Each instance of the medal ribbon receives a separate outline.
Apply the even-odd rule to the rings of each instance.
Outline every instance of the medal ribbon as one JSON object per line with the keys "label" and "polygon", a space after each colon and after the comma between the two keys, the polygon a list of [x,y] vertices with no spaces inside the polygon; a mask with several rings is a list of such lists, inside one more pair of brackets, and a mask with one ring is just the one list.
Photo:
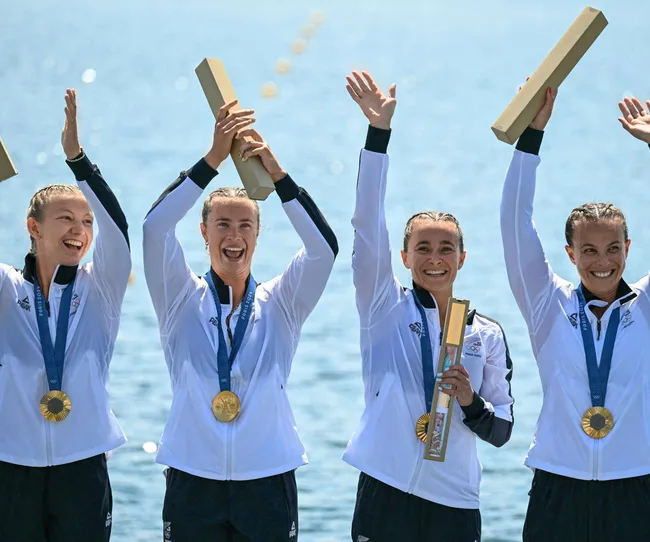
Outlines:
{"label": "medal ribbon", "polygon": [[431,344],[429,336],[429,329],[425,311],[419,299],[416,291],[412,290],[413,297],[416,305],[420,313],[422,322],[422,327],[420,337],[422,356],[423,383],[425,400],[427,413],[431,412],[435,384],[436,380],[433,368],[433,356]]}
{"label": "medal ribbon", "polygon": [[49,321],[45,299],[36,275],[34,275],[34,288],[36,315],[48,382],[50,391],[61,391],[64,361],[72,296],[73,291],[74,279],[67,285],[62,295],[57,320],[55,344],[53,345],[49,327]]}
{"label": "medal ribbon", "polygon": [[600,365],[598,365],[593,335],[589,321],[586,314],[586,303],[584,295],[580,287],[576,291],[579,303],[580,328],[582,335],[587,367],[591,397],[593,407],[604,407],[608,380],[615,341],[620,320],[620,306],[613,310],[608,324],[601,356]]}
{"label": "medal ribbon", "polygon": [[243,341],[249,321],[255,298],[256,284],[251,274],[248,280],[248,285],[242,302],[241,309],[237,324],[235,330],[231,351],[229,357],[226,353],[227,348],[222,325],[222,312],[221,305],[211,272],[210,270],[205,276],[215,302],[217,313],[218,341],[218,350],[217,354],[219,381],[221,391],[230,391],[231,378],[230,377],[231,370],[234,360]]}

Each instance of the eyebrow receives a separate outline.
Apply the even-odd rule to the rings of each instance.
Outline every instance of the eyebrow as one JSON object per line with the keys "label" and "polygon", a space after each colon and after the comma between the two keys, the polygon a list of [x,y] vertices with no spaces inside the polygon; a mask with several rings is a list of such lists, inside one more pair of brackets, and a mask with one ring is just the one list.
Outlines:
{"label": "eyebrow", "polygon": [[[229,218],[221,217],[218,217],[214,218],[214,221],[218,221],[233,222],[233,220]],[[252,223],[254,222],[252,219],[246,218],[244,219],[239,220],[240,223],[244,223],[244,222],[248,223]]]}

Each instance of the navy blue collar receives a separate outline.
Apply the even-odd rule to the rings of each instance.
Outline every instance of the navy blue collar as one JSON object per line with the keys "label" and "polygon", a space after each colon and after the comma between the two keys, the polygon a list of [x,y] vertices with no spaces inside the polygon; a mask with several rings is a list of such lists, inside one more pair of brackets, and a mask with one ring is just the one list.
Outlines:
{"label": "navy blue collar", "polygon": [[[211,267],[210,272],[216,288],[219,299],[219,302],[223,305],[231,305],[230,292],[230,287],[224,283],[224,281],[217,275],[215,271]],[[245,287],[247,289],[251,274],[250,273],[245,282]]]}
{"label": "navy blue collar", "polygon": [[[425,289],[413,282],[413,290],[415,294],[418,298],[420,302],[425,309],[429,309],[436,308],[436,303],[434,298],[432,294]],[[476,312],[475,308],[469,311],[467,318],[467,325],[472,325]]]}
{"label": "navy blue collar", "polygon": [[[56,284],[64,285],[70,283],[75,277],[79,266],[68,266],[60,265],[57,270],[54,280]],[[24,279],[33,284],[36,273],[36,257],[33,253],[28,253],[25,258],[25,263],[23,271],[22,271]]]}

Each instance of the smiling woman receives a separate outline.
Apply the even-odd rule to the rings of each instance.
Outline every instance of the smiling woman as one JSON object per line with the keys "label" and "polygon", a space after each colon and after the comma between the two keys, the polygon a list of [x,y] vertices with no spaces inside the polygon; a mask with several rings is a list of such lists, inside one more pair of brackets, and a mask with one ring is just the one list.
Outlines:
{"label": "smiling woman", "polygon": [[[401,255],[404,266],[411,271],[412,288],[404,288],[394,276],[385,213],[385,198],[389,160],[387,155],[391,120],[397,103],[394,84],[384,96],[368,73],[355,73],[347,78],[347,91],[370,122],[365,147],[361,152],[355,212],[352,221],[354,232],[353,273],[361,330],[362,373],[365,392],[365,411],[342,459],[361,471],[351,533],[353,541],[392,542],[396,540],[453,540],[459,542],[477,542],[481,535],[479,496],[481,469],[477,456],[477,437],[499,448],[510,439],[513,421],[513,400],[509,391],[512,367],[503,331],[498,323],[472,309],[467,320],[461,363],[434,377],[444,322],[458,271],[463,267],[466,256],[462,231],[456,218],[451,213],[428,211],[414,214],[406,224]],[[430,411],[435,384],[462,407],[453,410],[445,462],[423,461],[425,447],[416,430],[419,418]]]}
{"label": "smiling woman", "polygon": [[[0,263],[0,413],[0,510],[5,511],[0,522],[0,541],[38,540],[42,541],[81,540],[92,542],[108,542],[112,525],[112,493],[104,454],[124,443],[126,439],[110,408],[107,389],[109,369],[120,320],[121,307],[131,269],[131,261],[126,219],[115,196],[80,146],[78,138],[76,93],[69,89],[66,94],[66,123],[61,137],[67,163],[77,180],[77,186],[60,184],[47,186],[35,192],[28,207],[27,228],[32,242],[22,271]],[[80,265],[93,241],[95,216],[100,227],[91,263]]]}
{"label": "smiling woman", "polygon": [[[523,536],[525,542],[567,541],[576,542],[609,542],[613,540],[650,540],[650,525],[646,517],[650,508],[650,436],[647,430],[650,417],[650,327],[649,276],[629,286],[623,279],[630,243],[624,214],[611,203],[587,203],[573,210],[565,223],[566,251],[581,280],[577,287],[556,275],[548,264],[532,218],[537,167],[540,163],[539,152],[545,128],[553,110],[556,94],[549,89],[544,105],[519,140],[504,185],[501,207],[501,225],[505,259],[510,285],[528,328],[542,383],[543,403],[533,440],[525,462],[534,472]],[[633,97],[618,104],[623,115],[619,120],[628,133],[650,144],[650,113]]]}
{"label": "smiling woman", "polygon": [[[229,114],[236,101],[222,107],[215,126],[212,147],[205,157],[178,178],[155,204],[144,221],[144,259],[146,279],[158,319],[174,397],[156,461],[168,466],[163,516],[166,538],[188,542],[248,540],[297,540],[299,526],[295,470],[307,462],[305,450],[298,435],[286,388],[303,324],[318,302],[330,275],[338,249],[336,237],[308,193],[282,169],[267,144],[255,130],[247,128],[253,121],[251,109]],[[273,180],[282,207],[304,244],[281,275],[258,284],[250,270],[260,230],[259,206],[241,188],[220,188],[210,193],[204,202],[200,230],[210,257],[210,268],[201,278],[188,268],[174,228],[200,197],[230,153],[234,137],[250,136],[253,140],[240,146],[244,158],[258,157]]]}

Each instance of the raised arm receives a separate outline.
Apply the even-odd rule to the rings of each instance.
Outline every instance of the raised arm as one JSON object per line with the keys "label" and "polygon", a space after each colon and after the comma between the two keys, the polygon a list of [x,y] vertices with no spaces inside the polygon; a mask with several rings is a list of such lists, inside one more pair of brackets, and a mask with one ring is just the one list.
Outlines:
{"label": "raised arm", "polygon": [[555,287],[554,275],[545,257],[544,251],[532,218],[536,176],[536,170],[540,162],[538,155],[543,135],[543,130],[549,120],[556,94],[548,92],[545,103],[535,119],[518,140],[512,161],[508,170],[503,190],[501,205],[501,230],[507,274],[512,292],[532,334],[536,332],[551,301],[551,294]]}
{"label": "raised arm", "polygon": [[97,168],[88,158],[81,148],[78,137],[76,92],[72,89],[68,89],[65,97],[66,105],[65,109],[66,121],[62,132],[61,141],[66,158],[66,162],[74,174],[79,187],[91,206],[98,228],[90,270],[90,274],[105,305],[108,317],[115,318],[119,317],[132,266],[127,221],[117,199]]}
{"label": "raised arm", "polygon": [[276,192],[282,201],[282,206],[303,243],[303,247],[298,252],[284,272],[270,285],[272,294],[282,308],[296,335],[320,298],[328,281],[338,250],[338,243],[334,233],[307,191],[297,185],[280,165],[266,142],[255,129],[248,129],[239,131],[238,138],[249,136],[254,140],[242,145],[240,151],[244,159],[257,155],[275,183]]}
{"label": "raised arm", "polygon": [[354,233],[352,264],[357,306],[362,326],[369,327],[372,319],[381,313],[382,309],[392,306],[391,301],[396,301],[400,285],[394,275],[391,262],[391,251],[385,213],[385,199],[389,161],[387,149],[391,132],[390,124],[396,105],[396,87],[393,83],[389,90],[388,96],[383,95],[370,75],[364,71],[362,75],[354,71],[352,77],[348,75],[346,89],[370,122],[365,147],[361,152],[356,191],[356,202],[352,222]]}
{"label": "raised arm", "polygon": [[180,176],[166,189],[154,204],[144,220],[143,229],[143,244],[145,276],[154,307],[163,331],[172,320],[173,315],[192,289],[199,280],[186,263],[184,253],[175,233],[176,225],[187,213],[201,196],[203,191],[217,174],[217,167],[228,157],[234,136],[238,130],[252,123],[254,119],[250,118],[251,110],[242,110],[229,115],[228,110],[237,103],[235,101],[223,106],[215,124],[212,147],[206,156],[200,160],[189,170],[181,172]]}

